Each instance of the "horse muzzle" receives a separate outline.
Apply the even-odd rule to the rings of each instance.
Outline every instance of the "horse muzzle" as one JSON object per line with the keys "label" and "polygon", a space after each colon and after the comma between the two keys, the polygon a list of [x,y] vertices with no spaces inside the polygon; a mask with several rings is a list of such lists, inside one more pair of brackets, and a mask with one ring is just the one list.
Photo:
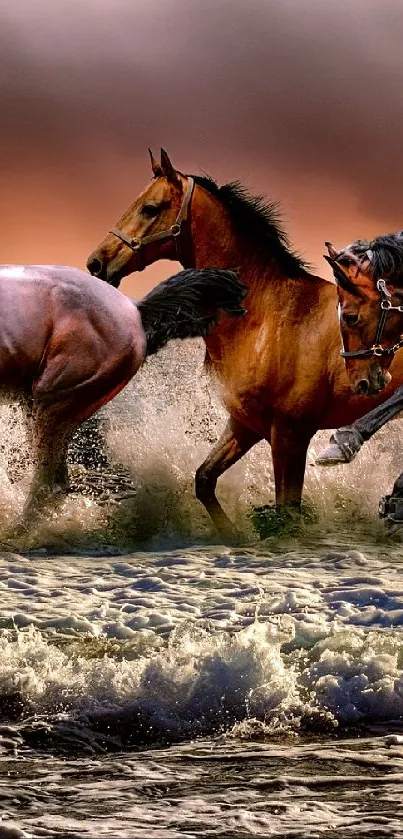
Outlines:
{"label": "horse muzzle", "polygon": [[94,252],[87,261],[86,266],[89,272],[94,276],[106,282],[116,288],[118,288],[125,274],[120,268],[114,268],[113,264],[107,260],[102,260],[102,257]]}
{"label": "horse muzzle", "polygon": [[87,261],[86,266],[90,274],[101,279],[105,279],[105,273],[106,275],[105,267],[106,267],[100,258],[92,254]]}
{"label": "horse muzzle", "polygon": [[371,369],[368,374],[357,377],[350,384],[355,395],[366,396],[376,396],[388,385],[391,380],[391,376],[389,372],[384,370],[378,365],[375,369]]}

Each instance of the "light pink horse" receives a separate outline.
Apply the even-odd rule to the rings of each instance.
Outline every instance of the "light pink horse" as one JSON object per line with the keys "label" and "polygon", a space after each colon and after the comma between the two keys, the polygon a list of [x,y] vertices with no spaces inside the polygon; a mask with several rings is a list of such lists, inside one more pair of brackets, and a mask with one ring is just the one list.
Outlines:
{"label": "light pink horse", "polygon": [[0,268],[0,374],[3,388],[27,395],[32,405],[32,440],[37,463],[23,516],[25,524],[50,497],[65,490],[68,483],[66,460],[67,446],[73,432],[80,424],[113,398],[129,381],[147,356],[159,350],[170,339],[206,335],[216,323],[218,309],[237,315],[245,313],[239,304],[247,291],[233,272],[213,269],[184,271],[159,285],[137,304],[114,288],[82,271],[70,267],[5,265]]}

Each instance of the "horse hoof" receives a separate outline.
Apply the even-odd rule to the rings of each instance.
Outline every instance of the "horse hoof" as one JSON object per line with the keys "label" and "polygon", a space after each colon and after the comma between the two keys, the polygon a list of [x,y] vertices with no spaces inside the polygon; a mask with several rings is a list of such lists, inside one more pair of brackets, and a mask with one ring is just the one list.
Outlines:
{"label": "horse hoof", "polygon": [[349,461],[340,447],[337,443],[330,443],[320,455],[315,460],[315,465],[322,466],[333,466],[348,463]]}
{"label": "horse hoof", "polygon": [[241,542],[242,542],[240,534],[236,531],[223,531],[218,531],[220,539],[222,540],[222,544],[228,547],[236,547],[240,546]]}
{"label": "horse hoof", "polygon": [[240,545],[242,541],[241,535],[231,523],[224,526],[225,525],[218,526],[216,523],[216,530],[220,539],[222,540],[222,544],[228,547],[236,547]]}
{"label": "horse hoof", "polygon": [[319,457],[315,461],[316,465],[326,466],[330,466],[349,463],[354,459],[360,450],[364,440],[360,432],[353,426],[348,426],[337,429],[331,437],[329,445]]}
{"label": "horse hoof", "polygon": [[227,534],[225,538],[225,545],[229,547],[234,547],[232,548],[239,547],[246,542],[245,541],[238,532],[235,532],[231,534]]}
{"label": "horse hoof", "polygon": [[17,550],[16,543],[25,542],[29,534],[29,529],[25,522],[19,519],[18,519],[8,526],[6,530],[2,533],[2,537],[0,542],[0,546],[10,550]]}

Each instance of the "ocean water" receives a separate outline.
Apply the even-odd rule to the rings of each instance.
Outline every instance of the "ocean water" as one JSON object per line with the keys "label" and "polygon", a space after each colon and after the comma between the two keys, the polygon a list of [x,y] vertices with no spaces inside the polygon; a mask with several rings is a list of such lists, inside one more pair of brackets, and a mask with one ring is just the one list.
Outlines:
{"label": "ocean water", "polygon": [[[401,419],[383,429],[350,466],[325,471],[313,466],[314,455],[330,434],[318,433],[311,448],[306,483],[307,517],[300,530],[283,535],[267,529],[262,540],[254,528],[253,509],[273,500],[273,479],[268,446],[260,444],[219,482],[219,498],[243,535],[237,548],[221,545],[193,492],[193,475],[226,422],[217,395],[201,373],[204,346],[196,342],[172,345],[151,361],[103,414],[112,471],[123,466],[131,476],[132,492],[125,497],[108,494],[109,480],[101,500],[75,494],[43,519],[24,545],[4,549],[0,559],[0,837],[117,837],[163,839],[263,837],[403,837],[403,544],[386,538],[376,513],[379,497],[390,488],[403,460]],[[30,473],[19,406],[1,406],[0,538],[21,507]]]}

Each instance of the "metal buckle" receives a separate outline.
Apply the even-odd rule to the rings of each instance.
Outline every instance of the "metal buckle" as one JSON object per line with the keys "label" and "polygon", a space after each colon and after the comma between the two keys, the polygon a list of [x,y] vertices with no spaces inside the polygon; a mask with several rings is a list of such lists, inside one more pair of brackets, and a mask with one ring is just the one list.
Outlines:
{"label": "metal buckle", "polygon": [[132,251],[137,251],[141,248],[142,244],[141,240],[134,238],[130,240],[130,247],[134,250]]}
{"label": "metal buckle", "polygon": [[389,291],[386,286],[386,281],[382,278],[380,278],[377,282],[377,287],[378,291],[382,294],[383,293],[386,297],[390,298],[391,297],[391,293]]}
{"label": "metal buckle", "polygon": [[171,226],[170,231],[171,235],[175,238],[180,235],[181,229],[181,225],[177,223],[175,223]]}
{"label": "metal buckle", "polygon": [[372,352],[374,356],[379,357],[381,357],[385,352],[384,347],[383,349],[382,345],[374,345],[371,349]]}
{"label": "metal buckle", "polygon": [[390,300],[382,300],[381,303],[381,309],[384,310],[389,310],[392,308],[394,308]]}

